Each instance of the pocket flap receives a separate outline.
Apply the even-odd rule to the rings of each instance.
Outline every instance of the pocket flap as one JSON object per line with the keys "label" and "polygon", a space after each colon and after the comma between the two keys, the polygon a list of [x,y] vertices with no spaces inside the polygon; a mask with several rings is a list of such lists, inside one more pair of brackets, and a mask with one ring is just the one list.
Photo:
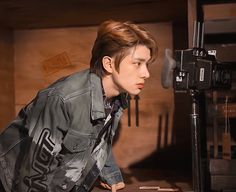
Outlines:
{"label": "pocket flap", "polygon": [[73,131],[70,130],[66,135],[63,141],[63,144],[66,149],[73,153],[76,152],[80,152],[84,151],[88,149],[90,145],[91,137],[89,134],[85,134]]}

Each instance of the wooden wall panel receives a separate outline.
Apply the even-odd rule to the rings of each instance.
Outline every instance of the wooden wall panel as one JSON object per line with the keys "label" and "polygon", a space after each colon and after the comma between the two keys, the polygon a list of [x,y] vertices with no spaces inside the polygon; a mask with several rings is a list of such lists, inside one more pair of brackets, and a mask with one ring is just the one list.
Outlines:
{"label": "wooden wall panel", "polygon": [[204,5],[203,7],[204,15],[204,19],[207,20],[220,20],[235,19],[236,17],[236,4],[235,2],[233,3],[228,3],[214,4]]}
{"label": "wooden wall panel", "polygon": [[[25,30],[15,31],[15,64],[16,102],[16,112],[34,97],[38,90],[43,88],[57,79],[61,77],[82,69],[88,68],[89,66],[90,51],[96,34],[96,27],[88,27],[84,28],[73,28],[53,29],[31,30]],[[65,61],[61,61],[65,65],[58,68],[60,69],[49,73],[43,67],[45,63],[54,64],[58,58],[60,60],[61,55],[69,60],[70,64],[66,66]]]}
{"label": "wooden wall panel", "polygon": [[14,116],[14,67],[13,56],[14,52],[13,45],[13,32],[11,29],[1,28],[0,26],[0,107],[1,105],[0,112],[0,130],[4,128],[7,124]]}
{"label": "wooden wall panel", "polygon": [[[80,28],[46,29],[40,30],[20,30],[15,32],[15,90],[16,104],[15,108],[16,112],[33,98],[39,89],[41,89],[60,77],[85,68],[89,67],[90,51],[94,40],[96,36],[97,27],[82,27]],[[172,48],[172,27],[171,23],[151,23],[149,24],[144,24],[155,36],[159,45],[159,56],[157,62],[150,66],[151,77],[148,81],[142,94],[140,94],[139,107],[139,127],[135,127],[135,107],[133,98],[131,101],[132,123],[131,127],[128,127],[127,120],[127,110],[124,114],[122,120],[117,142],[114,145],[114,151],[118,164],[122,167],[126,167],[135,162],[143,158],[156,150],[157,143],[161,143],[160,148],[167,144],[171,144],[172,125],[173,113],[173,93],[172,89],[166,90],[161,87],[160,80],[160,76],[165,48]],[[56,65],[57,71],[49,74],[43,66],[46,62],[51,66]],[[166,114],[169,114],[168,124],[168,130],[167,139],[164,131]],[[162,130],[161,132],[158,119],[161,115],[163,117]],[[61,64],[57,65],[56,62],[57,59]]]}

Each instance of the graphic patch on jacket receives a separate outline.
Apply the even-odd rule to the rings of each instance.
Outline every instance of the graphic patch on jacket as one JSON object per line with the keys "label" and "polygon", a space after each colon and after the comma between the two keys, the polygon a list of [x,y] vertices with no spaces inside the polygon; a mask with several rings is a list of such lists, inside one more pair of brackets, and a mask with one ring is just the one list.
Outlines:
{"label": "graphic patch on jacket", "polygon": [[49,129],[45,127],[42,132],[37,143],[36,149],[33,155],[32,169],[36,171],[37,172],[36,174],[32,176],[28,176],[24,177],[24,182],[29,188],[28,187],[28,192],[39,191],[47,191],[47,186],[45,182],[46,180],[47,182],[47,175],[50,171],[50,166],[53,160],[52,152],[55,145],[55,143],[50,139],[51,133]]}

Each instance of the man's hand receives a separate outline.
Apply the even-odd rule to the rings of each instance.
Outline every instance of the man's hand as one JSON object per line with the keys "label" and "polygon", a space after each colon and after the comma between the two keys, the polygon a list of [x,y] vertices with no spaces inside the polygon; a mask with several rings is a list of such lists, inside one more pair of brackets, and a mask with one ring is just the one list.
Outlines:
{"label": "man's hand", "polygon": [[125,186],[124,182],[120,182],[116,184],[114,184],[111,186],[108,185],[108,184],[101,182],[100,183],[100,184],[103,188],[111,190],[111,192],[115,192],[119,190],[124,188]]}

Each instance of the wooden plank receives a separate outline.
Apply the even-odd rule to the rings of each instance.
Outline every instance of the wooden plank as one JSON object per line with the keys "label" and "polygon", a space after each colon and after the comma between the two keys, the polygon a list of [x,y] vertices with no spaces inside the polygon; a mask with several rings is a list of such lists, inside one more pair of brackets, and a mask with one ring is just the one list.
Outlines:
{"label": "wooden plank", "polygon": [[236,176],[236,159],[229,160],[217,159],[211,159],[210,162],[209,167],[211,175],[232,175]]}
{"label": "wooden plank", "polygon": [[236,19],[236,3],[226,3],[224,4],[213,4],[205,5],[203,6],[204,14],[204,19],[207,20],[215,20],[232,19]]}
{"label": "wooden plank", "polygon": [[9,122],[14,116],[14,46],[13,41],[14,35],[12,30],[10,29],[0,27],[0,56],[1,54],[0,61],[0,92],[0,107],[1,105],[0,112],[0,130],[2,130]]}
{"label": "wooden plank", "polygon": [[62,0],[59,2],[54,0],[46,1],[38,1],[40,0],[30,1],[27,0],[19,1],[0,0],[0,16],[1,22],[14,28],[21,29],[64,27],[96,25],[107,19],[129,20],[141,23],[146,22],[180,21],[181,22],[185,21],[187,12],[187,5],[186,0],[175,0],[174,5],[174,9],[172,9],[173,4],[172,0],[159,1],[147,0],[136,1],[130,0],[118,0],[120,1],[112,0],[108,1],[100,0],[90,1],[80,0],[72,1]]}
{"label": "wooden plank", "polygon": [[215,175],[211,176],[211,189],[213,190],[220,191],[224,190],[228,189],[226,190],[231,190],[236,191],[236,175],[232,176],[227,176],[229,175],[224,176],[220,175]]}
{"label": "wooden plank", "polygon": [[227,111],[226,108],[225,104],[218,104],[218,112],[219,116],[224,117],[226,116],[226,111],[229,118],[230,117],[236,117],[236,103],[229,103],[227,109],[228,107]]}

